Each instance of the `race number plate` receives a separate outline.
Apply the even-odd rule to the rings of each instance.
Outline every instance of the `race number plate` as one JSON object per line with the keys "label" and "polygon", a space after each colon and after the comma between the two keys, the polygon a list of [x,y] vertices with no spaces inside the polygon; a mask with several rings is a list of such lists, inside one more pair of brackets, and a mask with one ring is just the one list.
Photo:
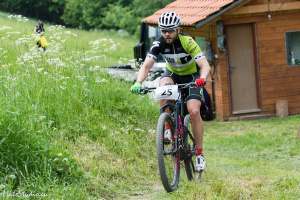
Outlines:
{"label": "race number plate", "polygon": [[154,98],[158,100],[163,99],[173,100],[177,100],[179,98],[178,85],[164,85],[166,86],[161,86],[156,89],[154,94]]}

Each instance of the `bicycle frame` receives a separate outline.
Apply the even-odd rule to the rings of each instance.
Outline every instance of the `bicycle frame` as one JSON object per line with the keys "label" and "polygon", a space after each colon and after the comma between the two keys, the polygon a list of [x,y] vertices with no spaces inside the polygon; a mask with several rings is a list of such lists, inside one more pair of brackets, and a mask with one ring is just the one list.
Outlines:
{"label": "bicycle frame", "polygon": [[[184,128],[184,119],[185,115],[184,110],[185,102],[185,98],[182,94],[182,89],[184,88],[180,88],[180,94],[181,94],[178,100],[176,100],[175,105],[172,103],[168,103],[161,108],[161,112],[163,112],[166,108],[170,108],[171,109],[173,114],[176,114],[172,117],[174,117],[175,129],[175,138],[174,146],[172,150],[172,151],[164,153],[167,155],[170,154],[174,154],[179,151],[181,151],[184,147],[184,143],[183,143],[185,131]],[[180,84],[180,86],[182,85],[186,85],[184,84]],[[181,158],[180,158],[181,160],[183,159]]]}
{"label": "bicycle frame", "polygon": [[[178,99],[176,100],[175,104],[173,103],[168,103],[161,107],[160,110],[161,114],[163,111],[164,113],[166,108],[170,108],[173,114],[174,113],[175,114],[174,118],[175,126],[175,143],[174,148],[170,151],[165,153],[165,155],[171,154],[175,154],[178,150],[182,150],[184,146],[184,145],[183,141],[185,136],[184,123],[184,119],[185,115],[184,111],[184,107],[186,103],[185,100],[186,102],[185,96],[182,95],[182,90],[188,88],[192,86],[195,86],[195,83],[191,82],[190,83],[178,84],[178,88],[180,91],[180,95]],[[145,94],[157,88],[152,87],[154,88],[146,88],[142,89],[141,94]],[[191,136],[192,136],[190,132],[189,131],[185,134],[189,134]],[[193,137],[191,137],[193,141],[194,143],[194,141]]]}

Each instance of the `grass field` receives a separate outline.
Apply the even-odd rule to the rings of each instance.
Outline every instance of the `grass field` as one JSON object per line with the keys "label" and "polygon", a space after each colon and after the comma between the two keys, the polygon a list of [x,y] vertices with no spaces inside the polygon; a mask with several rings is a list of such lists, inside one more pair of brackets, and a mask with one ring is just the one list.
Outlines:
{"label": "grass field", "polygon": [[[116,80],[107,75],[102,69],[113,64],[126,62],[132,58],[132,48],[137,40],[129,36],[122,36],[116,32],[102,31],[94,31],[90,32],[68,29],[60,26],[46,25],[46,37],[50,45],[45,53],[35,47],[34,21],[23,18],[0,13],[0,145],[0,199],[15,199],[18,194],[40,194],[45,196],[31,196],[30,199],[231,199],[300,199],[300,140],[297,136],[300,116],[293,116],[286,118],[273,118],[261,120],[225,122],[209,122],[205,124],[205,153],[208,167],[202,182],[188,182],[182,170],[179,190],[171,194],[165,193],[159,180],[155,152],[155,126],[158,114],[158,105],[144,96],[137,96],[129,93],[130,83]],[[29,199],[23,195],[19,195],[18,199]]]}

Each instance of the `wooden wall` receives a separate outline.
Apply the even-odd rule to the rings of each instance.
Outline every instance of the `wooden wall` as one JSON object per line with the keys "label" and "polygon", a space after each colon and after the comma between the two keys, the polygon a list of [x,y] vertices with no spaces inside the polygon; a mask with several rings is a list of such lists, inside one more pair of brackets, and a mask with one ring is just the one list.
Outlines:
{"label": "wooden wall", "polygon": [[[255,5],[264,4],[268,4],[268,0],[253,0],[248,3],[246,4],[249,5]],[[270,4],[276,3],[281,4],[283,4],[287,2],[293,2],[298,0],[270,0]]]}
{"label": "wooden wall", "polygon": [[[261,114],[276,114],[275,105],[277,100],[285,99],[288,100],[290,114],[300,114],[300,66],[296,67],[292,67],[287,64],[285,40],[285,33],[291,31],[300,31],[300,9],[296,10],[288,10],[271,12],[271,21],[267,16],[268,12],[252,13],[248,9],[246,14],[238,14],[240,11],[236,9],[231,12],[227,13],[219,18],[227,25],[249,23],[254,24],[255,30],[255,37],[256,47],[255,52],[257,57],[258,85],[259,106],[262,110]],[[183,31],[193,36],[203,36],[212,42],[213,49],[218,56],[215,65],[216,74],[215,78],[215,88],[214,88],[217,119],[222,120],[226,120],[232,116],[231,111],[230,80],[228,74],[228,57],[226,52],[221,52],[217,49],[216,40],[216,29],[215,22],[213,22],[200,29],[196,29],[191,27],[185,27]],[[267,0],[252,0],[244,6],[260,5],[267,3]],[[293,2],[297,2],[297,0],[287,0],[283,2],[282,0],[270,0],[276,6],[282,3]],[[210,91],[211,86],[207,87]]]}
{"label": "wooden wall", "polygon": [[[290,114],[296,114],[300,113],[300,66],[296,67],[292,67],[287,64],[285,40],[285,33],[291,31],[300,31],[300,10],[299,12],[281,13],[272,13],[272,17],[270,21],[265,14],[234,17],[228,16],[223,17],[225,25],[230,24],[253,23],[255,28],[255,38],[257,47],[256,51],[258,68],[258,95],[260,98],[260,108],[262,109],[262,113],[271,114],[276,114],[275,105],[277,100],[284,99],[288,100]],[[229,84],[227,55],[220,52],[219,67],[217,68],[221,69],[219,76],[221,77],[221,84],[228,87],[222,87],[222,103],[219,103],[222,108],[219,117],[221,119],[226,119],[231,115],[230,100],[231,102]]]}
{"label": "wooden wall", "polygon": [[286,57],[287,55],[285,41],[285,33],[291,31],[300,31],[300,12],[292,14],[273,15],[271,21],[262,21],[256,23],[256,34],[259,51],[258,56],[259,56],[260,74],[261,100],[263,111],[274,113],[275,111],[275,102],[279,99],[284,99],[288,100],[290,113],[293,114],[300,113],[300,66],[296,67],[288,66]]}

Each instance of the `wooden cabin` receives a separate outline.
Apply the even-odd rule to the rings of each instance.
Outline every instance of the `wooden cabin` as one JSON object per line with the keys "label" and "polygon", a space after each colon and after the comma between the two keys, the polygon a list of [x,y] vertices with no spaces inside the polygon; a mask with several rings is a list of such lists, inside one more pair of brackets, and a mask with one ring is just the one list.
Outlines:
{"label": "wooden cabin", "polygon": [[181,16],[182,22],[182,31],[194,37],[206,53],[212,67],[212,74],[213,84],[207,84],[208,89],[212,95],[214,102],[217,120],[227,120],[239,118],[246,118],[266,116],[271,116],[276,114],[276,106],[280,102],[284,102],[288,109],[289,114],[300,114],[300,0],[294,0],[182,0],[178,0],[169,4],[164,8],[155,12],[154,14],[144,19],[144,22],[150,25],[155,26],[160,15],[166,11],[174,11]]}

